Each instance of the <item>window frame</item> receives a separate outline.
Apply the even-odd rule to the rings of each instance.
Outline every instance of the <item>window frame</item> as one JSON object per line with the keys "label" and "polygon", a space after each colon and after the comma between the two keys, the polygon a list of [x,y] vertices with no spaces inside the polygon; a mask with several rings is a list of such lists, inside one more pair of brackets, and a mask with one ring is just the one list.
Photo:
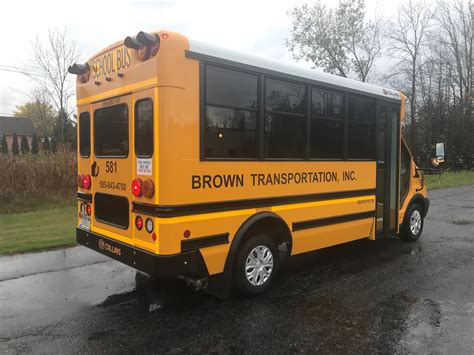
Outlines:
{"label": "window frame", "polygon": [[[306,82],[284,78],[283,76],[271,75],[262,75],[262,86],[263,86],[261,103],[262,111],[260,114],[261,126],[260,128],[262,132],[261,137],[262,141],[261,161],[307,161],[308,151],[307,152],[308,140],[308,111],[307,113],[308,105],[308,88]],[[265,123],[266,119],[265,117],[267,113],[279,115],[284,115],[303,118],[305,120],[304,125],[305,132],[304,153],[301,158],[289,158],[267,157],[265,154]],[[305,91],[305,95],[304,100],[306,100],[304,108],[306,108],[302,114],[292,112],[276,111],[266,109],[266,82],[268,79],[287,83],[295,85],[299,85],[303,87]]]}
{"label": "window frame", "polygon": [[[94,156],[97,158],[108,158],[125,159],[129,157],[130,151],[130,108],[127,102],[121,102],[114,105],[112,105],[104,107],[96,108],[94,111],[93,123],[94,133]],[[127,109],[127,131],[128,143],[128,147],[127,151],[125,155],[107,155],[97,154],[96,149],[96,125],[95,127],[96,121],[96,113],[97,111],[117,106],[120,106],[124,104]]]}
{"label": "window frame", "polygon": [[[362,91],[352,88],[343,88],[336,85],[309,78],[304,78],[297,76],[251,65],[203,55],[189,51],[186,51],[186,57],[199,60],[199,118],[200,126],[199,130],[200,148],[199,157],[200,161],[312,161],[336,162],[347,161],[376,161],[376,144],[374,135],[375,156],[373,159],[359,158],[349,158],[348,150],[349,116],[348,108],[349,94],[363,98],[374,100],[376,105],[380,102],[400,106],[402,101],[389,97],[383,97],[374,93]],[[206,69],[207,65],[258,76],[257,107],[257,133],[256,139],[257,158],[218,158],[205,156],[206,92]],[[268,78],[306,86],[306,108],[304,116],[306,123],[306,141],[305,154],[303,158],[264,158],[264,142],[265,134],[264,130],[265,116],[265,80]],[[343,145],[341,158],[310,158],[310,144],[311,102],[312,98],[311,87],[322,90],[343,94]],[[376,115],[375,117],[374,126],[376,128]]]}
{"label": "window frame", "polygon": [[[87,110],[87,111],[80,112],[78,121],[79,125],[78,124],[79,130],[79,137],[78,141],[79,145],[79,154],[81,158],[90,158],[92,149],[91,138],[91,127],[92,129],[91,120],[91,116],[90,111]],[[87,114],[89,122],[89,133],[88,131],[89,139],[89,154],[87,155],[83,155],[82,152],[82,145],[81,143],[83,135],[81,123],[81,116],[85,114]]]}
{"label": "window frame", "polygon": [[[308,161],[333,161],[337,162],[349,160],[347,153],[347,138],[348,106],[348,92],[346,91],[330,88],[324,87],[319,85],[309,84],[309,94],[308,105],[309,109],[308,116],[308,135],[309,139],[308,146]],[[325,120],[338,121],[342,121],[342,147],[341,158],[331,158],[315,157],[311,157],[311,126],[313,117],[316,117],[321,118]],[[341,119],[315,115],[313,116],[312,111],[312,96],[313,89],[320,90],[342,95],[343,114]]]}
{"label": "window frame", "polygon": [[[155,143],[154,124],[154,117],[155,111],[154,102],[152,97],[143,97],[135,101],[134,108],[134,152],[137,158],[146,159],[152,158],[154,154]],[[138,104],[143,101],[150,101],[152,106],[152,117],[151,121],[152,139],[152,143],[151,141],[152,147],[151,154],[147,155],[144,155],[138,154],[137,149],[138,116],[138,112],[137,108]]]}
{"label": "window frame", "polygon": [[[253,71],[245,70],[228,65],[224,65],[217,63],[210,63],[201,61],[199,70],[200,74],[200,125],[200,161],[259,161],[259,145],[260,117],[261,85],[261,79],[259,74]],[[207,128],[207,121],[206,114],[208,105],[206,95],[207,81],[206,74],[207,66],[215,67],[221,69],[242,73],[254,76],[257,78],[257,106],[255,109],[249,108],[242,108],[211,104],[209,106],[254,112],[256,113],[255,145],[255,157],[210,157],[206,156],[206,148],[207,136],[206,132]]]}
{"label": "window frame", "polygon": [[[345,147],[346,145],[345,154],[345,160],[350,161],[372,161],[376,162],[377,156],[377,118],[377,108],[378,102],[387,102],[384,100],[378,99],[366,94],[360,93],[356,93],[346,92],[346,99],[345,129]],[[374,158],[353,158],[349,157],[349,134],[350,136],[349,123],[353,122],[364,125],[368,127],[372,125],[374,131],[373,148]],[[373,100],[374,110],[374,119],[372,123],[368,122],[352,121],[349,118],[349,103],[350,95],[359,99],[369,100]]]}

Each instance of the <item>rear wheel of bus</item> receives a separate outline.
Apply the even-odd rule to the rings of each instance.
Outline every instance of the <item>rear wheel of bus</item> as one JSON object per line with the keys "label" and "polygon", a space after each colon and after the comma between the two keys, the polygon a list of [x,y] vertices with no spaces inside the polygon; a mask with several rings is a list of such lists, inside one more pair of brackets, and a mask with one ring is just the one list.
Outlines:
{"label": "rear wheel of bus", "polygon": [[419,239],[421,235],[423,228],[424,223],[423,216],[423,211],[420,205],[415,203],[410,206],[405,215],[404,221],[400,230],[400,237],[403,241],[408,242],[413,242]]}
{"label": "rear wheel of bus", "polygon": [[275,242],[271,237],[264,235],[258,235],[247,240],[241,248],[237,257],[234,274],[236,285],[240,293],[247,296],[252,296],[260,294],[268,290],[276,276],[279,267],[280,259],[278,247]]}

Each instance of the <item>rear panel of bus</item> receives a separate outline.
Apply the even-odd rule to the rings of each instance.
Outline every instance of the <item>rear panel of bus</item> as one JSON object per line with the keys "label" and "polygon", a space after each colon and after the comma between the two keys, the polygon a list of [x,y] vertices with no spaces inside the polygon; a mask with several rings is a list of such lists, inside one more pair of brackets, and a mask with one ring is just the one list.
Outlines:
{"label": "rear panel of bus", "polygon": [[[155,105],[158,94],[158,88],[149,88],[129,94],[115,97],[79,107],[79,156],[78,169],[79,175],[88,174],[91,178],[90,189],[80,188],[79,192],[84,199],[79,200],[79,218],[78,225],[83,228],[141,248],[149,251],[156,252],[154,240],[156,233],[153,222],[153,229],[147,232],[145,216],[141,228],[137,228],[135,215],[131,210],[132,202],[156,203],[158,194],[157,178],[158,174],[158,166],[154,162],[154,158],[157,133],[157,112]],[[131,194],[131,184],[134,179],[151,180],[155,186],[155,193],[152,198],[138,197]],[[88,204],[91,216],[87,215]]]}

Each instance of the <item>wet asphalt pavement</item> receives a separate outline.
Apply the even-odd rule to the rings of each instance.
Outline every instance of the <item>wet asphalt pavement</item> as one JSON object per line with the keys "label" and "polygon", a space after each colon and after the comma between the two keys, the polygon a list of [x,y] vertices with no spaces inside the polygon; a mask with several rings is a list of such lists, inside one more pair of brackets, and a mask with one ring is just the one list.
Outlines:
{"label": "wet asphalt pavement", "polygon": [[348,352],[355,353],[474,353],[474,186],[434,191],[430,193],[431,205],[421,240],[412,244],[404,244],[395,238],[375,241],[364,240],[319,251],[289,259],[282,268],[276,285],[268,294],[252,299],[220,300],[201,292],[192,291],[179,281],[158,282],[138,277],[133,269],[81,247],[43,253],[0,258],[0,353],[238,353]]}

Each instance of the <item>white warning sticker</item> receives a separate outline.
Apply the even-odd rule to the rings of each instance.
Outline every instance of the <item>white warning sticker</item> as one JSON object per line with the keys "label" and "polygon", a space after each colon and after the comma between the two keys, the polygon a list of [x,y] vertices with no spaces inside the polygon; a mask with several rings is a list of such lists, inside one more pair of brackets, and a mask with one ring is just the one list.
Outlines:
{"label": "white warning sticker", "polygon": [[152,159],[137,159],[137,175],[141,175],[150,176],[152,175]]}

